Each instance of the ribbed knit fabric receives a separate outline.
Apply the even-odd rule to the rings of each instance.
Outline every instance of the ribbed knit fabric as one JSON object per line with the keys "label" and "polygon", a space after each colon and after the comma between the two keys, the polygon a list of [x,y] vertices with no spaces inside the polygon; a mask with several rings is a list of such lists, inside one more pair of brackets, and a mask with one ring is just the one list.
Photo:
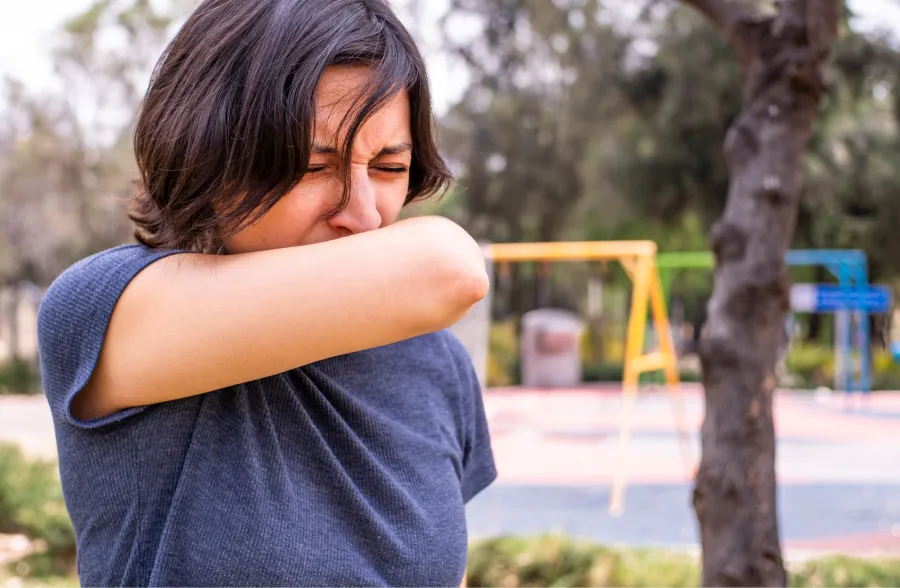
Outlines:
{"label": "ribbed knit fabric", "polygon": [[190,398],[127,411],[94,422],[80,422],[69,412],[72,400],[93,372],[114,305],[131,279],[147,265],[173,252],[124,245],[81,261],[61,275],[47,293],[39,314],[39,339],[44,385],[54,418],[64,496],[77,533],[79,578],[85,586],[454,586],[460,583],[465,565],[467,542],[464,504],[493,481],[496,475],[480,390],[469,359],[460,342],[446,331],[323,361],[272,377]]}

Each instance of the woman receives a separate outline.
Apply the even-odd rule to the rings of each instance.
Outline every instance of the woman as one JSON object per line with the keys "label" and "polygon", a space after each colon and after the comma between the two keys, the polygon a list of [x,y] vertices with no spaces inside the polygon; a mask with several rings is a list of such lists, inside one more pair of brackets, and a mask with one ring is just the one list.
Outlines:
{"label": "woman", "polygon": [[80,581],[87,585],[320,585],[458,585],[464,576],[467,539],[463,505],[495,479],[495,471],[480,392],[464,347],[444,331],[486,294],[487,282],[481,250],[461,228],[438,217],[395,222],[402,205],[444,189],[450,178],[432,137],[429,91],[423,62],[410,36],[382,0],[205,0],[185,24],[157,66],[136,126],[135,147],[142,180],[133,215],[140,244],[115,248],[77,263],[53,283],[40,310],[39,336],[46,391],[54,415],[64,493],[78,539]]}

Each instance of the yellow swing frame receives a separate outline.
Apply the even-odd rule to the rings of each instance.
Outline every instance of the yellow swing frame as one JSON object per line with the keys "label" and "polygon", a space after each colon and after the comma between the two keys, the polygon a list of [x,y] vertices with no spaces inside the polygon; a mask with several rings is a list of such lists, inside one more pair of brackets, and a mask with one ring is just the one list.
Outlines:
{"label": "yellow swing frame", "polygon": [[[630,314],[626,338],[623,377],[622,416],[619,434],[619,444],[609,508],[611,514],[617,516],[622,513],[628,469],[626,455],[629,442],[640,374],[663,370],[679,436],[682,456],[688,477],[692,476],[694,468],[682,397],[679,393],[680,378],[662,286],[656,262],[657,246],[653,241],[595,241],[591,242],[563,242],[491,244],[486,247],[486,256],[496,264],[531,262],[618,261],[629,276],[633,284]],[[644,340],[648,310],[659,341],[659,351],[644,354]]]}

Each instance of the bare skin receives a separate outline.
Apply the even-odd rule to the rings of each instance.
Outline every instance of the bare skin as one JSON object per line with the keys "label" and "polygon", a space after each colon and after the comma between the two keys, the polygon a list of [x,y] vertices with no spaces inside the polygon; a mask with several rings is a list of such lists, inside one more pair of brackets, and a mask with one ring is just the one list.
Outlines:
{"label": "bare skin", "polygon": [[410,108],[408,98],[402,92],[366,123],[353,145],[349,206],[331,219],[323,219],[341,198],[340,158],[334,151],[340,144],[339,124],[371,73],[365,68],[328,68],[319,85],[316,133],[310,173],[262,219],[227,241],[228,256],[180,254],[153,263],[129,284],[114,310],[98,365],[89,384],[78,394],[72,407],[76,416],[87,419],[101,417],[126,408],[166,402],[277,374],[318,360],[383,345],[446,328],[458,320],[487,293],[488,283],[481,250],[466,232],[448,220],[434,217],[395,222],[408,192],[411,153]]}

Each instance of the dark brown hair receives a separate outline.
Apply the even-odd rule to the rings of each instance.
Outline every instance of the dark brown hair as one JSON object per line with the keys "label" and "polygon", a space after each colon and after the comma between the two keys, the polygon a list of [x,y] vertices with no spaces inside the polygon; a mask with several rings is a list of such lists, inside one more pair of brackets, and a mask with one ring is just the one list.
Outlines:
{"label": "dark brown hair", "polygon": [[[205,0],[190,17],[158,62],[136,123],[134,146],[141,179],[131,215],[137,240],[148,246],[221,253],[224,239],[262,216],[298,183],[307,171],[314,128],[316,88],[326,66],[371,66],[375,74],[345,122],[346,140],[342,150],[346,163],[356,134],[368,118],[398,92],[406,88],[410,99],[413,153],[407,202],[443,191],[452,178],[434,143],[430,91],[424,62],[410,34],[383,0]],[[336,213],[348,204],[350,180],[345,176],[343,197]]]}

